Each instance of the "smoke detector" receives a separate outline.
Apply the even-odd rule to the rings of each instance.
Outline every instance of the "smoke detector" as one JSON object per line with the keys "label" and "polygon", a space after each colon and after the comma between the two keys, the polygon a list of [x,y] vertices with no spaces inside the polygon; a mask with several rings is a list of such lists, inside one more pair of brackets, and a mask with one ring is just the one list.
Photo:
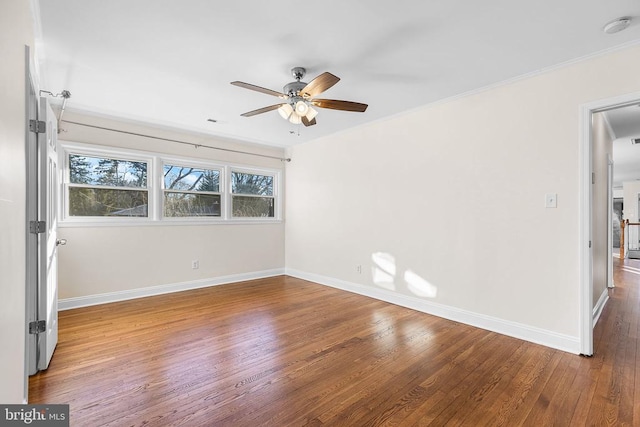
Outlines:
{"label": "smoke detector", "polygon": [[632,19],[631,17],[621,17],[606,23],[602,30],[607,34],[614,34],[624,30],[625,29],[630,26]]}

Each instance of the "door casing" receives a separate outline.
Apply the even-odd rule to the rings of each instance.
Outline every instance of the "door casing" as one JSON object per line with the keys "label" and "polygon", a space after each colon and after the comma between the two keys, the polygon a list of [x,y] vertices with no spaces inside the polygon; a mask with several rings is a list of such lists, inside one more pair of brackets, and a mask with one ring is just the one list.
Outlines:
{"label": "door casing", "polygon": [[[590,356],[594,354],[593,341],[593,329],[594,325],[593,312],[593,277],[592,273],[593,261],[591,246],[592,234],[592,209],[593,205],[592,188],[592,171],[593,139],[592,114],[640,103],[640,91],[628,94],[587,103],[580,106],[579,111],[580,116],[579,143],[579,156],[580,160],[579,177],[580,189],[579,212],[579,240],[578,244],[579,256],[579,322],[580,328],[579,333],[580,351],[582,355]],[[612,233],[611,227],[608,227],[609,233]]]}

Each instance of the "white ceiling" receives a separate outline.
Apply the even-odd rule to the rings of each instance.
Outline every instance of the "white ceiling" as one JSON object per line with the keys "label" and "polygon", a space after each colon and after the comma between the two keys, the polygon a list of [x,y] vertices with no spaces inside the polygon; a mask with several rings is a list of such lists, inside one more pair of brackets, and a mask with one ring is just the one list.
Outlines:
{"label": "white ceiling", "polygon": [[[640,3],[636,0],[542,0],[530,2],[507,0],[454,0],[338,1],[306,2],[282,0],[213,1],[209,0],[34,0],[39,8],[41,31],[36,46],[41,68],[42,89],[57,93],[64,89],[73,93],[67,108],[271,145],[288,146],[317,138],[582,57],[640,40],[640,18],[635,18],[630,28],[613,36],[602,33],[604,23],[622,16],[640,16]],[[231,81],[239,80],[279,91],[291,80],[290,69],[295,66],[307,67],[307,81],[327,70],[343,79],[320,97],[355,101],[370,104],[365,114],[321,109],[314,127],[290,125],[274,111],[246,119],[239,114],[279,102],[277,98],[230,85]]]}

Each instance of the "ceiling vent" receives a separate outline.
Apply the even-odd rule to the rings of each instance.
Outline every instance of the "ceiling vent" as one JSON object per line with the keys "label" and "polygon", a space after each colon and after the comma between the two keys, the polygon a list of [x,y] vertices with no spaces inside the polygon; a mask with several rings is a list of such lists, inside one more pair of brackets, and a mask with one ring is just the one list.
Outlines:
{"label": "ceiling vent", "polygon": [[631,141],[633,145],[640,144],[640,138],[633,138],[635,139],[631,139]]}

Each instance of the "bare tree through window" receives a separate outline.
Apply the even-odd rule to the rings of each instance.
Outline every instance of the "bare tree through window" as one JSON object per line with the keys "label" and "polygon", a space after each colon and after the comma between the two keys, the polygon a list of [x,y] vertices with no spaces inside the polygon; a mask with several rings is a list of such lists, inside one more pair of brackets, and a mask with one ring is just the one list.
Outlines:
{"label": "bare tree through window", "polygon": [[87,156],[69,154],[69,216],[123,216],[148,217],[147,162]]}
{"label": "bare tree through window", "polygon": [[274,183],[274,177],[270,175],[262,175],[235,171],[231,173],[232,183],[232,216],[237,217],[275,217]]}
{"label": "bare tree through window", "polygon": [[163,169],[164,189],[164,217],[189,217],[202,216],[217,217],[221,216],[220,175],[220,171],[216,170],[172,165],[165,165]]}

